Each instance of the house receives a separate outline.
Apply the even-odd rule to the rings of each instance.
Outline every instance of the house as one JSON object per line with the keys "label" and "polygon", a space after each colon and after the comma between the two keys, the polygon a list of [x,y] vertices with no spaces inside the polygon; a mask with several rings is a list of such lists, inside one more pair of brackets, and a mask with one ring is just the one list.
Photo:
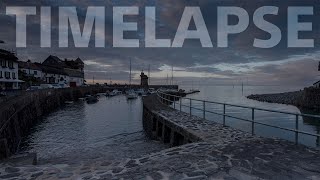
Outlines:
{"label": "house", "polygon": [[85,80],[84,79],[84,65],[83,61],[79,58],[75,60],[67,60],[69,59],[62,60],[56,56],[50,55],[42,64],[42,70],[44,73],[45,78],[47,83],[53,84],[56,83],[63,83],[69,85],[70,87],[74,87],[83,85]]}
{"label": "house", "polygon": [[69,86],[72,87],[82,86],[84,83],[84,73],[80,71],[73,69],[67,68],[63,69],[65,70],[66,74],[68,74],[68,78],[69,78],[67,82],[68,82]]}
{"label": "house", "polygon": [[0,50],[0,87],[3,91],[4,88],[6,90],[17,89],[19,88],[18,83],[23,81],[18,79],[18,59],[14,53],[1,49]]}
{"label": "house", "polygon": [[35,63],[37,66],[41,68],[42,72],[42,80],[47,84],[67,84],[68,79],[68,75],[64,70],[63,68],[62,68],[51,66],[44,65],[39,63]]}
{"label": "house", "polygon": [[42,74],[42,69],[34,63],[31,62],[31,60],[26,61],[28,62],[19,61],[18,66],[19,64],[19,70],[21,70],[25,75],[29,77],[33,77],[38,79],[42,79],[43,75]]}

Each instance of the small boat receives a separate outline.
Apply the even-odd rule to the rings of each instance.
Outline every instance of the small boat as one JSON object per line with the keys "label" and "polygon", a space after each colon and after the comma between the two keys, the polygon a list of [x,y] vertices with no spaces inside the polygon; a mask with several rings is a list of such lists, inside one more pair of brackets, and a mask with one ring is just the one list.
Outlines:
{"label": "small boat", "polygon": [[144,89],[139,89],[135,91],[139,96],[142,96],[147,94]]}
{"label": "small boat", "polygon": [[99,96],[106,96],[106,93],[100,93],[96,94]]}
{"label": "small boat", "polygon": [[71,101],[65,101],[65,104],[73,104],[75,102]]}
{"label": "small boat", "polygon": [[80,98],[77,100],[84,101],[87,99],[85,98]]}
{"label": "small boat", "polygon": [[156,92],[157,91],[153,88],[149,88],[148,93],[149,94],[155,94]]}
{"label": "small boat", "polygon": [[[133,99],[137,99],[138,97],[136,93],[133,89],[129,89],[127,92],[127,96],[126,94],[128,100]],[[132,79],[131,74],[131,58],[130,61],[130,77],[129,82],[131,88],[131,77]]]}
{"label": "small boat", "polygon": [[131,90],[127,92],[127,97],[128,101],[130,99],[137,99],[138,97],[138,95],[132,90]]}
{"label": "small boat", "polygon": [[99,100],[97,96],[91,96],[87,98],[87,103],[89,104],[93,104],[98,102]]}
{"label": "small boat", "polygon": [[123,92],[116,90],[111,91],[113,92],[108,93],[108,96],[115,96],[123,94],[121,93]]}

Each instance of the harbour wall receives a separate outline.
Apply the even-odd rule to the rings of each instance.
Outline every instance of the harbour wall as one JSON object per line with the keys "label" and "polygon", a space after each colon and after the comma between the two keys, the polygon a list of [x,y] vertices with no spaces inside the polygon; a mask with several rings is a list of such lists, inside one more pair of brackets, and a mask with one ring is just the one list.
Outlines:
{"label": "harbour wall", "polygon": [[201,141],[200,137],[190,131],[190,129],[181,127],[180,125],[174,122],[172,116],[166,117],[156,112],[161,111],[175,111],[160,102],[156,96],[157,95],[152,95],[143,98],[143,125],[146,135],[150,138],[154,140],[158,140],[166,144],[170,144],[171,147],[178,146],[185,144]]}
{"label": "harbour wall", "polygon": [[282,104],[293,105],[299,108],[308,109],[319,111],[320,111],[320,89],[311,87],[309,88],[305,88],[304,90],[293,92],[280,93],[272,94],[263,94],[251,95],[246,98],[250,99],[255,100],[263,102],[275,103]]}
{"label": "harbour wall", "polygon": [[59,89],[42,90],[30,92],[26,92],[6,102],[1,104],[0,111],[0,160],[8,157],[16,152],[23,137],[28,134],[30,129],[42,116],[47,114],[51,112],[64,105],[65,101],[73,101],[88,94],[95,94],[101,92],[106,92],[105,88],[99,87],[81,87],[77,88]]}

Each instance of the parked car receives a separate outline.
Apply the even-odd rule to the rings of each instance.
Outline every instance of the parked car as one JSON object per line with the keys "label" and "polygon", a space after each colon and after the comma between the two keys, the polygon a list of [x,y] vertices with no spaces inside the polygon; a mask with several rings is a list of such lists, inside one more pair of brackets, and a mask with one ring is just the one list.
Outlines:
{"label": "parked car", "polygon": [[62,87],[58,84],[52,84],[53,88],[56,89],[61,89]]}
{"label": "parked car", "polygon": [[51,84],[42,84],[39,86],[43,89],[54,89],[54,86]]}
{"label": "parked car", "polygon": [[31,86],[25,91],[33,91],[42,89],[42,87],[40,86]]}
{"label": "parked car", "polygon": [[66,84],[59,84],[60,88],[70,88],[70,86]]}

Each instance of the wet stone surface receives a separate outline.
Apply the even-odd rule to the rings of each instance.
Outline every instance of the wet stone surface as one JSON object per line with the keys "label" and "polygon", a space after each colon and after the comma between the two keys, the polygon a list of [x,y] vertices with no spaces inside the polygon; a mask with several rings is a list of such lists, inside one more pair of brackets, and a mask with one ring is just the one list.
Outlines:
{"label": "wet stone surface", "polygon": [[168,179],[183,179],[187,180],[216,179],[237,179],[241,180],[254,179],[320,179],[320,151],[283,140],[262,138],[237,130],[227,127],[195,117],[191,117],[186,114],[167,109],[157,109],[152,112],[158,115],[173,122],[178,126],[199,137],[201,141],[167,149],[155,153],[147,154],[137,158],[133,158],[114,160],[110,161],[102,158],[98,158],[88,163],[62,164],[47,164],[43,165],[15,167],[11,163],[0,164],[0,179],[108,179],[145,179],[149,180]]}

